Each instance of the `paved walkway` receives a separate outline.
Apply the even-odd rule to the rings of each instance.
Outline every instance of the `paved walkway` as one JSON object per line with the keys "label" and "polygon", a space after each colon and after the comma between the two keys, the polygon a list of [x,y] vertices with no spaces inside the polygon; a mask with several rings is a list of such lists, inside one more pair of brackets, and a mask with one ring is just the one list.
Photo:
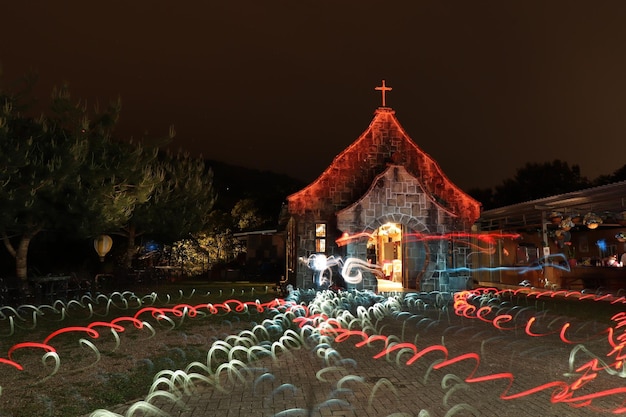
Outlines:
{"label": "paved walkway", "polygon": [[[622,395],[595,399],[580,409],[551,399],[557,388],[547,388],[515,399],[516,395],[553,381],[573,382],[581,376],[570,371],[570,353],[577,351],[571,364],[577,366],[594,356],[605,357],[608,352],[606,335],[594,337],[603,327],[595,322],[573,323],[569,331],[585,344],[585,350],[577,350],[576,344],[566,345],[560,341],[558,333],[541,337],[530,337],[524,333],[524,329],[499,331],[489,323],[444,315],[439,311],[412,317],[409,321],[386,319],[376,325],[383,335],[396,335],[390,339],[414,344],[420,351],[431,346],[444,346],[427,354],[410,364],[406,364],[413,354],[407,350],[376,358],[384,346],[384,341],[375,341],[369,346],[355,346],[361,340],[355,336],[329,345],[289,350],[280,354],[277,360],[267,357],[250,364],[248,370],[239,366],[240,374],[223,373],[221,390],[208,384],[198,385],[178,402],[165,397],[151,401],[155,412],[178,417],[223,416],[227,417],[272,416],[280,417],[315,416],[402,417],[493,416],[538,417],[554,416],[564,417],[609,415],[605,410],[615,409],[626,397]],[[597,378],[578,391],[576,395],[592,394],[623,385],[623,378],[601,371]],[[477,354],[479,361],[469,358],[437,368],[442,359],[460,358],[467,354]],[[535,328],[553,331],[563,324],[563,317],[554,322],[539,324]],[[499,374],[513,374],[512,383],[506,378],[479,381],[472,378]],[[129,416],[131,404],[110,411]],[[140,409],[133,410],[132,416],[154,415]]]}

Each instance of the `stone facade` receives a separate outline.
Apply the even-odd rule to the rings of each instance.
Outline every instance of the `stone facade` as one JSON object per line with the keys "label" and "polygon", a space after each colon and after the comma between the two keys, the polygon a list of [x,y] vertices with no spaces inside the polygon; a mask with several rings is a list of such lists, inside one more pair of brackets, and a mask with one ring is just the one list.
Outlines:
{"label": "stone facade", "polygon": [[[349,235],[365,234],[367,236],[386,223],[390,222],[404,225],[405,231],[403,274],[406,278],[405,287],[414,288],[419,286],[418,282],[432,279],[434,271],[438,270],[437,265],[442,267],[448,250],[447,239],[432,239],[433,236],[442,236],[447,234],[454,224],[454,214],[440,206],[424,191],[416,178],[409,174],[403,166],[390,164],[386,171],[377,177],[363,198],[337,213],[337,228]],[[346,245],[345,258],[366,259],[367,241],[363,239],[356,239]],[[375,289],[375,276],[369,274],[359,288]]]}
{"label": "stone facade", "polygon": [[[345,234],[369,233],[388,221],[402,224],[407,235],[415,237],[404,246],[403,285],[415,288],[442,268],[449,250],[447,239],[423,239],[423,236],[442,235],[455,231],[467,231],[480,215],[480,205],[448,180],[437,164],[410,139],[398,122],[392,109],[384,107],[378,109],[368,129],[353,143],[335,158],[329,167],[312,183],[300,191],[288,197],[287,259],[288,277],[298,288],[313,286],[313,273],[305,262],[316,253],[316,224],[326,224],[326,242],[325,255],[346,259],[350,257],[365,259],[365,241],[356,239],[343,247],[336,242]],[[372,275],[358,287],[375,289],[376,281]]]}

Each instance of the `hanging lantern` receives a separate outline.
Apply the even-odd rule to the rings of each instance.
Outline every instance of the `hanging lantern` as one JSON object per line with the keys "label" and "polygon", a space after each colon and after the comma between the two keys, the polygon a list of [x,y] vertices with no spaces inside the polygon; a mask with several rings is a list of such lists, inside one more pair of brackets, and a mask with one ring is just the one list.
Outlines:
{"label": "hanging lantern", "polygon": [[572,221],[571,217],[566,217],[566,218],[562,220],[559,224],[559,228],[565,231],[567,231],[571,229],[571,228],[575,226],[574,222]]}
{"label": "hanging lantern", "polygon": [[103,262],[106,255],[110,250],[112,246],[112,240],[110,236],[106,235],[99,235],[94,241],[94,248],[98,254],[101,262]]}
{"label": "hanging lantern", "polygon": [[595,229],[603,222],[601,218],[594,213],[593,212],[589,212],[584,216],[583,220],[583,224],[587,226],[590,229]]}
{"label": "hanging lantern", "polygon": [[604,223],[612,224],[613,223],[617,223],[619,213],[615,213],[610,211],[604,211],[600,216],[603,220]]}
{"label": "hanging lantern", "polygon": [[563,214],[560,212],[556,211],[552,211],[549,216],[550,219],[552,223],[556,225],[560,223],[563,219]]}

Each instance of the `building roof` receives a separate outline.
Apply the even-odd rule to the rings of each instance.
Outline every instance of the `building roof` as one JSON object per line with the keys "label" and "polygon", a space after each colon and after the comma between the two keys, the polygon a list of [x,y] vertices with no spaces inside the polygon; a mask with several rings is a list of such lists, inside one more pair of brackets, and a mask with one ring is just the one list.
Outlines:
{"label": "building roof", "polygon": [[417,178],[422,186],[437,203],[449,210],[469,224],[473,224],[480,215],[480,203],[465,193],[448,179],[434,159],[416,145],[399,123],[393,110],[387,107],[380,107],[376,111],[370,125],[360,137],[339,154],[335,158],[328,168],[313,182],[303,189],[288,197],[290,213],[301,212],[307,209],[315,210],[330,200],[335,204],[335,210],[339,210],[347,205],[361,197],[369,188],[376,177],[386,170],[390,163],[404,166],[408,172]]}
{"label": "building roof", "polygon": [[489,210],[483,211],[478,221],[481,230],[500,230],[533,227],[541,227],[543,216],[549,216],[553,213],[559,213],[567,217],[583,216],[591,211],[603,219],[602,227],[609,227],[622,226],[617,221],[624,216],[626,209],[626,180],[610,184],[552,196]]}
{"label": "building roof", "polygon": [[279,230],[275,229],[265,229],[261,230],[254,230],[239,232],[237,233],[233,233],[233,236],[238,238],[243,237],[247,237],[253,235],[272,235],[274,234]]}

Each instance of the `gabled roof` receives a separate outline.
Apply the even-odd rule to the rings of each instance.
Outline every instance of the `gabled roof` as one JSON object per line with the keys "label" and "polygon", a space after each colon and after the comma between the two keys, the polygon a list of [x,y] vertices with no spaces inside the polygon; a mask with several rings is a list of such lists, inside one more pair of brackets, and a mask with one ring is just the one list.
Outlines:
{"label": "gabled roof", "polygon": [[465,193],[448,179],[434,159],[416,145],[399,123],[393,110],[387,107],[381,107],[376,110],[371,124],[360,137],[334,158],[329,167],[313,182],[303,189],[288,197],[290,213],[300,213],[306,210],[321,209],[330,199],[336,212],[355,201],[365,193],[376,177],[382,173],[390,163],[404,166],[408,172],[417,178],[424,188],[437,203],[470,224],[474,223],[480,214],[480,203]]}
{"label": "gabled roof", "polygon": [[[385,177],[390,177],[393,175],[397,175],[406,179],[406,175],[415,180],[416,184],[415,190],[408,192],[399,188],[386,194],[385,198],[396,198],[397,194],[407,195],[414,194],[423,194],[425,191],[419,180],[411,175],[404,166],[389,164],[387,168],[375,178],[367,191],[358,199],[351,204],[338,211],[337,214],[339,217],[342,213],[350,211],[361,204],[366,199],[370,198],[370,195],[376,191],[379,180],[385,180]],[[456,214],[448,210],[444,207],[440,208],[446,211],[452,216],[456,216]],[[435,206],[439,206],[437,202],[431,198],[430,200]],[[394,168],[398,168],[400,173],[399,175],[394,172]]]}

